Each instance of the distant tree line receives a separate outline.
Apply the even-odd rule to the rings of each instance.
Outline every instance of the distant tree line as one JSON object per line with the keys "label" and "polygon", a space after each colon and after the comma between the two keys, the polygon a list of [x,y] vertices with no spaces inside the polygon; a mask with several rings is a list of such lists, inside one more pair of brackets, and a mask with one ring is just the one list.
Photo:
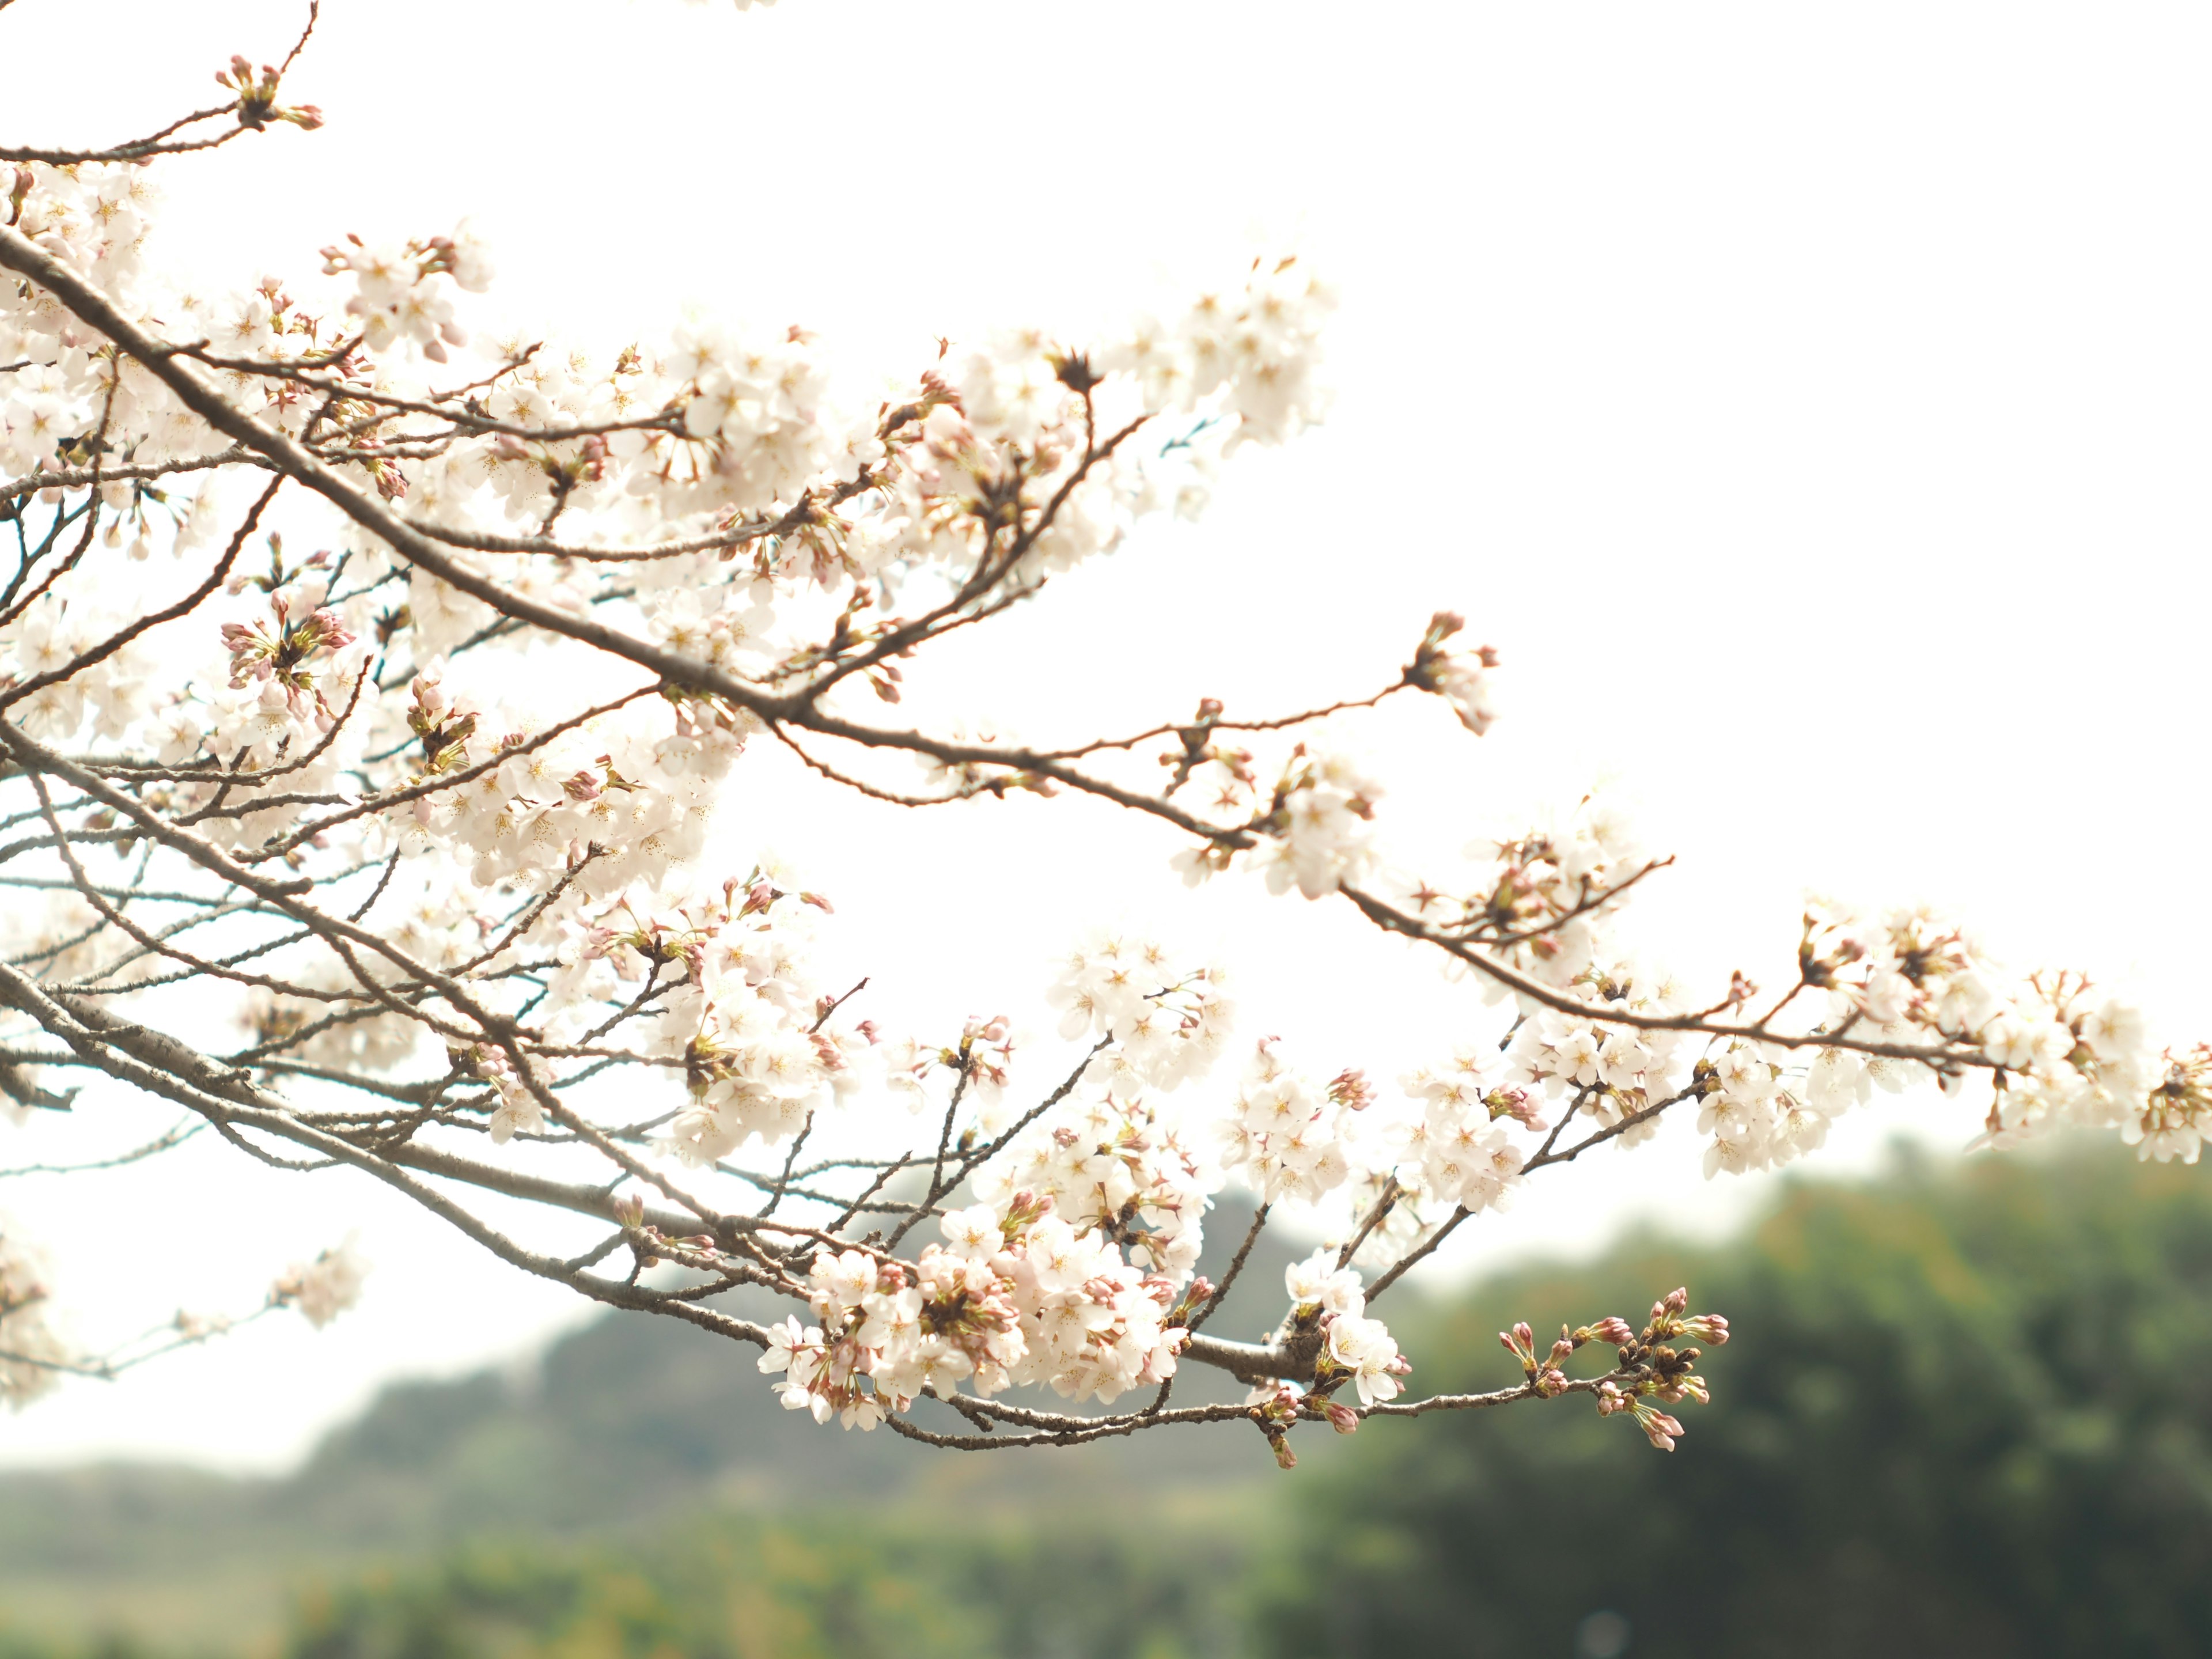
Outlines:
{"label": "distant tree line", "polygon": [[[296,1603],[287,1659],[1261,1659],[1522,1656],[1564,1659],[2177,1659],[2212,1650],[2212,1211],[2185,1171],[2061,1150],[2066,1156],[1942,1168],[1905,1158],[1875,1185],[1797,1184],[1746,1240],[1705,1248],[1635,1237],[1586,1267],[1523,1272],[1424,1310],[1407,1328],[1415,1364],[1511,1376],[1497,1332],[1602,1305],[1633,1315],[1651,1283],[1691,1279],[1733,1310],[1741,1336],[1706,1362],[1730,1398],[1663,1458],[1571,1400],[1513,1415],[1453,1414],[1394,1437],[1364,1433],[1200,1515],[1188,1487],[1148,1502],[1150,1473],[1100,1485],[1094,1514],[1057,1497],[1033,1513],[923,1488],[892,1513],[836,1503],[773,1518],[711,1513],[628,1523],[581,1540],[514,1536],[441,1548],[428,1561],[314,1586]],[[103,1659],[18,1643],[0,1637],[0,1659]]]}

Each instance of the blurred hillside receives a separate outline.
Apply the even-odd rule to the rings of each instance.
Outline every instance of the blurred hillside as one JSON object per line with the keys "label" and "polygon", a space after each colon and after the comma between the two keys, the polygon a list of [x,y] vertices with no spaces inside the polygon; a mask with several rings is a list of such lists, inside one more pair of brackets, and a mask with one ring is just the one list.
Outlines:
{"label": "blurred hillside", "polygon": [[[0,1630],[70,1640],[115,1628],[165,1640],[223,1644],[240,1630],[265,1634],[283,1614],[289,1585],[307,1576],[441,1549],[464,1539],[516,1534],[550,1539],[634,1530],[673,1514],[708,1509],[775,1515],[860,1500],[918,1505],[957,1503],[980,1520],[1006,1499],[996,1462],[934,1452],[889,1434],[825,1430],[781,1407],[754,1353],[676,1320],[612,1313],[555,1344],[527,1369],[388,1387],[358,1419],[330,1435],[296,1474],[281,1480],[232,1479],[185,1468],[122,1465],[0,1475]],[[1024,1455],[1023,1488],[1059,1507],[1121,1506],[1133,1497],[1253,1482],[1275,1472],[1259,1437],[1186,1430]],[[1266,1237],[1212,1328],[1222,1334],[1257,1335],[1281,1317],[1289,1242]],[[1219,1274],[1250,1221],[1249,1207],[1226,1202],[1208,1218],[1206,1270]],[[1194,1366],[1177,1382],[1179,1400],[1239,1398],[1241,1384]],[[788,1311],[782,1304],[727,1298],[733,1311],[765,1319]]]}
{"label": "blurred hillside", "polygon": [[[392,1391],[287,1482],[235,1483],[150,1470],[89,1471],[0,1483],[0,1659],[94,1659],[100,1632],[128,1632],[151,1654],[271,1659],[2177,1659],[2212,1651],[2212,1176],[2062,1145],[2041,1158],[1899,1164],[1869,1185],[1796,1184],[1749,1235],[1711,1248],[1633,1237],[1585,1267],[1527,1271],[1392,1316],[1428,1388],[1492,1387],[1513,1376],[1495,1331],[1642,1311],[1675,1283],[1734,1322],[1737,1338],[1705,1359],[1715,1403],[1680,1408],[1689,1431],[1670,1455],[1579,1398],[1294,1437],[1301,1467],[1279,1474],[1254,1435],[1170,1433],[1024,1459],[1013,1480],[989,1456],[935,1456],[886,1437],[825,1433],[782,1414],[745,1356],[665,1321],[611,1318],[556,1346],[527,1387],[490,1377]],[[1224,1329],[1255,1334],[1279,1313],[1281,1257],[1256,1265]]]}

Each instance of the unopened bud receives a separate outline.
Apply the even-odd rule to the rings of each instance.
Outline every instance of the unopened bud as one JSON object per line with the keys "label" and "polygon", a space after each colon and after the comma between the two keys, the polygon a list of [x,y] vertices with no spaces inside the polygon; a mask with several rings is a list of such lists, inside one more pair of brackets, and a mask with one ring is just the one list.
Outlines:
{"label": "unopened bud", "polygon": [[1348,1406],[1332,1401],[1326,1406],[1325,1411],[1333,1430],[1340,1435],[1350,1435],[1357,1431],[1360,1421],[1358,1413]]}
{"label": "unopened bud", "polygon": [[1364,1110],[1378,1098],[1377,1091],[1359,1069],[1347,1067],[1331,1081],[1327,1091],[1329,1098],[1339,1105],[1355,1111]]}
{"label": "unopened bud", "polygon": [[1285,1470],[1295,1468],[1297,1460],[1291,1448],[1286,1436],[1278,1434],[1271,1437],[1270,1443],[1278,1467]]}
{"label": "unopened bud", "polygon": [[1185,1289],[1180,1301],[1170,1316],[1170,1323],[1184,1325],[1208,1305],[1213,1297],[1215,1287],[1209,1279],[1201,1274],[1194,1277]]}

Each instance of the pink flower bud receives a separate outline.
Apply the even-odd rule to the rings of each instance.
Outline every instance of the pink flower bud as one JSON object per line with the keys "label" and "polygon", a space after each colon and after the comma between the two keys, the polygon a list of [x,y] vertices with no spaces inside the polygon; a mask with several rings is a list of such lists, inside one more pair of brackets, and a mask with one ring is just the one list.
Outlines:
{"label": "pink flower bud", "polygon": [[1729,1322],[1723,1316],[1705,1314],[1694,1316],[1685,1322],[1685,1329],[1704,1340],[1716,1346],[1725,1344],[1729,1339]]}
{"label": "pink flower bud", "polygon": [[1276,1463],[1280,1469],[1288,1470],[1296,1468],[1297,1460],[1294,1453],[1291,1449],[1286,1436],[1278,1435],[1271,1437],[1271,1445]]}
{"label": "pink flower bud", "polygon": [[1328,1088],[1328,1097],[1339,1105],[1355,1111],[1364,1110],[1378,1098],[1378,1092],[1362,1072],[1355,1068],[1347,1068],[1332,1080]]}
{"label": "pink flower bud", "polygon": [[1324,1409],[1334,1432],[1348,1436],[1357,1431],[1360,1420],[1358,1413],[1347,1406],[1331,1401]]}
{"label": "pink flower bud", "polygon": [[1680,1313],[1687,1307],[1687,1294],[1686,1287],[1678,1287],[1667,1294],[1664,1302],[1664,1309],[1669,1313]]}

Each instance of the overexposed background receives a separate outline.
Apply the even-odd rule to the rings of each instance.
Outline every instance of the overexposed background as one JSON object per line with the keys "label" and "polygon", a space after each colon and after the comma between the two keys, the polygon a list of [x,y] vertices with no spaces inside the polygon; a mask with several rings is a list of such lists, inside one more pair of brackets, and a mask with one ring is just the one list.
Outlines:
{"label": "overexposed background", "polygon": [[[922,697],[996,714],[1040,740],[1182,714],[1203,694],[1251,715],[1364,691],[1395,675],[1431,609],[1450,605],[1504,653],[1504,720],[1476,744],[1431,702],[1349,728],[1384,758],[1386,829],[1403,846],[1450,848],[1604,780],[1680,864],[1638,908],[1635,932],[1690,973],[1784,972],[1803,891],[1942,904],[2022,965],[2058,961],[2131,983],[2178,1037],[2212,1035],[2199,632],[2206,596],[2212,111],[2202,96],[2212,20],[2200,7],[1407,5],[788,0],[772,12],[658,0],[334,0],[287,94],[326,110],[323,132],[277,131],[168,170],[167,254],[216,287],[307,270],[335,236],[429,234],[472,214],[501,266],[476,317],[618,343],[696,307],[766,326],[802,321],[834,343],[862,400],[934,358],[935,337],[1027,321],[1083,331],[1229,280],[1255,252],[1294,248],[1340,286],[1329,424],[1282,452],[1240,457],[1199,526],[1158,526],[950,659]],[[281,1466],[386,1379],[511,1357],[582,1310],[568,1295],[451,1248],[438,1225],[351,1176],[283,1176],[204,1144],[114,1176],[0,1180],[0,1204],[54,1247],[60,1294],[93,1340],[193,1309],[250,1307],[275,1270],[358,1227],[376,1269],[362,1306],[320,1334],[287,1317],[106,1385],[80,1382],[0,1425],[0,1462],[161,1454],[234,1468]],[[1000,1008],[1040,1024],[1044,963],[1089,920],[1131,918],[1238,969],[1248,1031],[1279,1030],[1323,1073],[1355,1063],[1387,1079],[1478,1026],[1471,999],[1338,911],[1225,883],[1187,896],[1165,869],[1173,839],[1079,802],[906,815],[832,796],[763,750],[732,779],[730,860],[773,848],[838,901],[828,977],[872,973],[872,1012],[920,1032]],[[9,142],[112,142],[203,103],[230,52],[273,58],[298,25],[290,1],[20,0],[0,18]],[[1450,1268],[1595,1243],[1632,1214],[1710,1230],[1742,1213],[1763,1183],[1698,1179],[1696,1139],[1678,1124],[1650,1149],[1553,1176],[1467,1237]],[[98,1156],[159,1131],[170,1115],[106,1097],[71,1121],[0,1132],[0,1167]],[[1846,1119],[1820,1168],[1865,1169],[1900,1130],[1960,1146],[1976,1113],[1917,1098]]]}

